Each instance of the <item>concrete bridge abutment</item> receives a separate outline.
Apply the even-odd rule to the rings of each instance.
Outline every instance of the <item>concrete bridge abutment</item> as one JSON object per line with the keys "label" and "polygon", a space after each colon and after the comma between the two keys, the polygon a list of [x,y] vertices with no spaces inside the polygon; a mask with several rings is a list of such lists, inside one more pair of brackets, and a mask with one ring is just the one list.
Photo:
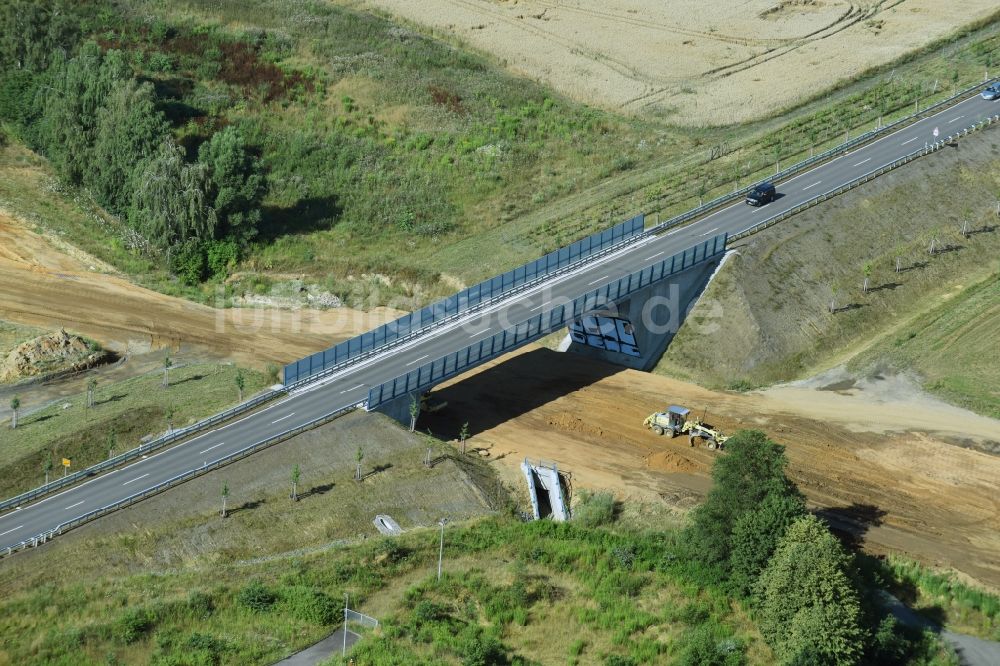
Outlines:
{"label": "concrete bridge abutment", "polygon": [[700,263],[686,270],[654,283],[617,302],[608,304],[574,321],[569,328],[570,344],[565,351],[647,372],[657,363],[709,282],[721,261],[721,257]]}

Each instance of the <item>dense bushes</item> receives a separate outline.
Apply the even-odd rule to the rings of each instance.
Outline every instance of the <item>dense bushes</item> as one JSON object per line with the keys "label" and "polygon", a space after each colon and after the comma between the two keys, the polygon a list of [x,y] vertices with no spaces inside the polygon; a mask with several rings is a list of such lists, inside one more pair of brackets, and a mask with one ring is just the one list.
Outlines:
{"label": "dense bushes", "polygon": [[[13,124],[32,147],[46,155],[62,179],[71,186],[85,188],[102,207],[121,218],[146,241],[137,248],[153,256],[167,256],[167,265],[187,283],[196,283],[211,275],[225,275],[257,233],[265,187],[260,165],[237,126],[227,126],[206,138],[192,159],[175,138],[154,84],[140,79],[135,60],[142,61],[141,53],[104,48],[93,40],[77,45],[90,25],[84,16],[98,22],[100,1],[73,6],[58,0],[47,0],[41,3],[19,2],[5,8],[0,16],[0,51],[5,68],[0,71],[0,118]],[[77,17],[67,29],[65,17]]]}
{"label": "dense bushes", "polygon": [[584,527],[596,527],[609,524],[615,520],[615,503],[613,494],[609,492],[601,492],[593,493],[583,490],[580,494],[580,498],[576,506],[573,510],[573,520]]}

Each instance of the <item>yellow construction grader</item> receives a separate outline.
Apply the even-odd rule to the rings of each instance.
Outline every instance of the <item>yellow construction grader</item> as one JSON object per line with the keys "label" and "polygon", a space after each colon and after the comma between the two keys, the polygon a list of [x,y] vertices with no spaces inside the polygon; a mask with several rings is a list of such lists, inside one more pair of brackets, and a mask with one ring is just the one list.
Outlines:
{"label": "yellow construction grader", "polygon": [[690,418],[690,410],[681,406],[671,405],[666,411],[652,414],[644,421],[644,425],[650,428],[658,435],[669,433],[672,438],[680,434],[688,434],[690,446],[695,446],[699,438],[710,449],[723,449],[725,442],[730,438],[698,418]]}

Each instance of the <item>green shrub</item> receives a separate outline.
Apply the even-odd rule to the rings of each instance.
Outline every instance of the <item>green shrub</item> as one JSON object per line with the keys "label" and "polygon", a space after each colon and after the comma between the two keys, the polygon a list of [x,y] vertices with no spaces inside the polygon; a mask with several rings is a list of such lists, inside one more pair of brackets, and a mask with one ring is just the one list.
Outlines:
{"label": "green shrub", "polygon": [[509,662],[504,646],[496,639],[492,637],[484,637],[480,636],[470,641],[463,652],[463,666],[500,666]]}
{"label": "green shrub", "polygon": [[131,644],[138,640],[154,626],[155,618],[149,610],[144,608],[133,608],[123,613],[114,624],[113,633],[114,639],[123,644]]}
{"label": "green shrub", "polygon": [[241,589],[237,595],[237,603],[241,606],[253,612],[260,613],[270,610],[276,600],[276,596],[273,591],[268,588],[258,581],[252,581]]}
{"label": "green shrub", "polygon": [[679,655],[678,664],[685,666],[741,666],[746,663],[745,651],[742,642],[726,635],[726,631],[714,623],[705,623],[687,631],[682,638],[681,643],[682,648]]}
{"label": "green shrub", "polygon": [[203,592],[197,590],[190,593],[187,603],[188,608],[192,615],[197,618],[206,618],[212,614],[215,609],[214,602],[211,596]]}
{"label": "green shrub", "polygon": [[292,586],[281,590],[282,605],[287,608],[292,616],[310,623],[323,626],[331,625],[341,621],[343,617],[343,610],[330,596],[323,592],[306,586]]}
{"label": "green shrub", "polygon": [[410,552],[396,540],[391,538],[385,538],[378,542],[374,549],[376,560],[390,564],[395,564],[405,560]]}
{"label": "green shrub", "polygon": [[573,520],[581,526],[591,528],[609,524],[615,520],[615,505],[614,496],[609,492],[592,493],[581,490],[579,502],[573,511]]}

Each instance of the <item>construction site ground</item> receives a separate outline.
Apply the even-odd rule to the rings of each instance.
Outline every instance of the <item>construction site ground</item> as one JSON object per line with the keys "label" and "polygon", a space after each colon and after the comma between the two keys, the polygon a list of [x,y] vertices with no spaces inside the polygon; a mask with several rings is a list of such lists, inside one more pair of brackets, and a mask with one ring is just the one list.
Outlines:
{"label": "construction site ground", "polygon": [[257,364],[289,362],[392,319],[401,314],[389,308],[377,308],[367,313],[347,308],[290,310],[259,308],[216,309],[142,288],[114,273],[110,267],[55,237],[38,233],[28,225],[0,211],[0,319],[52,330],[61,328],[85,335],[120,353],[136,354],[164,348],[176,349],[185,344],[195,346],[217,358]]}
{"label": "construction site ground", "polygon": [[790,474],[815,508],[821,509],[834,525],[861,538],[869,552],[899,552],[931,566],[954,569],[985,586],[1000,590],[1000,503],[995,489],[1000,473],[1000,457],[973,448],[991,449],[1000,441],[1000,422],[956,408],[922,393],[903,377],[887,377],[876,386],[861,384],[843,391],[838,383],[808,382],[749,393],[717,392],[661,376],[638,372],[532,346],[438,388],[432,394],[432,405],[447,401],[447,407],[424,417],[420,425],[443,437],[455,437],[465,421],[473,435],[466,444],[498,462],[503,477],[520,489],[525,485],[518,467],[523,459],[554,461],[572,475],[573,489],[611,490],[622,499],[649,506],[651,520],[662,520],[661,506],[683,511],[694,507],[709,489],[711,464],[721,454],[704,448],[690,448],[686,437],[658,437],[642,426],[645,417],[672,404],[685,405],[728,434],[743,428],[759,428],[787,447]]}

